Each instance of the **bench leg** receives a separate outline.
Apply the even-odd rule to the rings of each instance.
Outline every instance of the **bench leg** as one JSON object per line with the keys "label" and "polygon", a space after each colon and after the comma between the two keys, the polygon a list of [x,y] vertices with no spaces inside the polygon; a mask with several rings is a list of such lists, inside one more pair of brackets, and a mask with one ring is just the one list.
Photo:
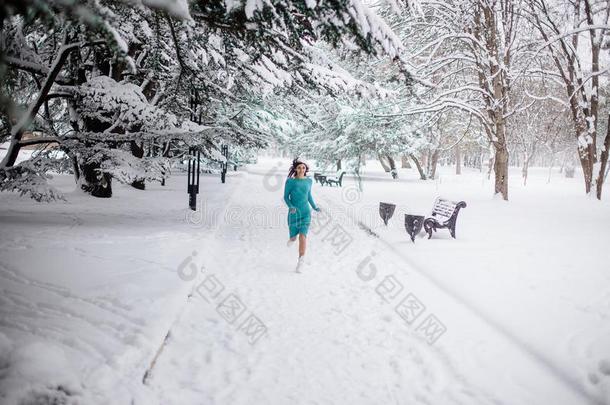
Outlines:
{"label": "bench leg", "polygon": [[431,221],[425,220],[424,223],[424,229],[425,231],[428,235],[428,239],[431,239],[432,235],[432,231],[434,226],[434,223]]}
{"label": "bench leg", "polygon": [[452,238],[456,239],[455,234],[456,221],[454,220],[453,219],[449,225],[449,230],[452,237]]}

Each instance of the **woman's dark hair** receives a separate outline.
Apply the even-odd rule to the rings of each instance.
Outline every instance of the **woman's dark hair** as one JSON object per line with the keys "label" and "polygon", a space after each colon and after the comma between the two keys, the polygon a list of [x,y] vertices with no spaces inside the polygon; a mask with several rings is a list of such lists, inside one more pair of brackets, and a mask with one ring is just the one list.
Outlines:
{"label": "woman's dark hair", "polygon": [[296,169],[298,165],[302,164],[305,165],[305,174],[303,175],[307,175],[309,168],[307,164],[295,158],[292,163],[292,165],[289,171],[288,176],[289,177],[294,177],[296,173]]}

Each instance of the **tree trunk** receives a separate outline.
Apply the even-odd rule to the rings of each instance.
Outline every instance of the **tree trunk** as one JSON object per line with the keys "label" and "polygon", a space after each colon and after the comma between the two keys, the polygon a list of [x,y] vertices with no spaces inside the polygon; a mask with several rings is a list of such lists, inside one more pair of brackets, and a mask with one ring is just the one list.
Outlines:
{"label": "tree trunk", "polygon": [[75,183],[78,184],[81,176],[80,169],[78,164],[78,160],[75,154],[70,151],[69,150],[60,148],[67,156],[70,160],[72,164],[72,166],[74,177]]}
{"label": "tree trunk", "polygon": [[488,171],[487,175],[488,179],[489,180],[494,167],[494,163],[495,159],[493,155],[488,159]]}
{"label": "tree trunk", "polygon": [[386,155],[387,160],[389,161],[390,167],[390,172],[392,176],[393,180],[394,179],[398,178],[398,173],[396,167],[395,161],[392,156],[388,155]]}
{"label": "tree trunk", "polygon": [[581,166],[583,170],[583,174],[585,183],[585,188],[586,194],[590,194],[592,187],[593,171],[595,152],[591,153],[592,145],[588,145],[588,147],[582,148],[579,147],[579,159]]}
{"label": "tree trunk", "polygon": [[86,183],[87,184],[81,184],[81,188],[85,191],[89,192],[92,196],[103,198],[110,198],[112,195],[112,186],[111,182],[112,178],[110,174],[101,171],[99,163],[87,163],[82,166],[83,177]]}
{"label": "tree trunk", "polygon": [[408,155],[404,154],[402,155],[401,156],[401,167],[404,168],[411,169],[411,165],[410,164]]}
{"label": "tree trunk", "polygon": [[608,159],[609,155],[610,143],[610,122],[609,120],[607,131],[604,142],[604,145],[600,155],[600,166],[598,176],[596,182],[596,196],[598,200],[601,200],[602,194],[602,188],[605,180],[605,176],[608,174],[607,167]]}
{"label": "tree trunk", "polygon": [[523,184],[525,187],[527,184],[528,171],[529,163],[529,159],[525,158],[524,161],[522,168],[522,172]]}
{"label": "tree trunk", "polygon": [[337,171],[343,170],[342,169],[342,164],[341,159],[338,159],[337,162]]}
{"label": "tree trunk", "polygon": [[548,174],[547,183],[548,184],[551,182],[552,170],[555,160],[555,150],[552,150],[551,153],[549,170]]}
{"label": "tree trunk", "polygon": [[415,155],[411,153],[409,156],[413,161],[414,162],[419,173],[421,181],[422,180],[427,180],[426,174],[425,173],[419,161]]}
{"label": "tree trunk", "polygon": [[435,179],[436,177],[436,172],[438,163],[438,159],[440,154],[440,151],[437,147],[431,154],[428,163],[428,176],[426,176],[430,179]]}
{"label": "tree trunk", "polygon": [[[131,141],[130,146],[131,151],[133,155],[134,156],[141,159],[144,155],[144,150],[143,145],[138,145],[137,141]],[[139,178],[132,181],[131,186],[137,189],[141,190],[145,190],[145,179],[141,178]]]}
{"label": "tree trunk", "polygon": [[[81,168],[81,189],[95,197],[108,198],[112,196],[112,175],[101,170],[101,162],[106,158],[105,156],[94,162],[87,162],[89,156],[85,155],[81,155],[79,161]],[[92,132],[102,132],[110,125],[91,119],[84,119],[84,130]],[[89,150],[93,145],[84,140],[85,151]]]}
{"label": "tree trunk", "polygon": [[[170,150],[171,142],[169,141],[163,145],[161,156],[164,157],[168,157],[170,154]],[[166,172],[167,171],[163,170],[161,171],[162,177],[161,185],[165,187],[166,181]],[[164,168],[166,167],[165,165]]]}
{"label": "tree trunk", "polygon": [[455,157],[456,163],[455,161],[456,167],[456,175],[461,175],[461,164],[462,166],[461,157],[461,152],[459,142],[455,147]]}
{"label": "tree trunk", "polygon": [[494,162],[495,182],[495,194],[501,194],[504,200],[508,200],[508,162],[509,156],[508,152],[505,147],[500,149],[496,150]]}
{"label": "tree trunk", "polygon": [[385,172],[390,172],[390,167],[388,163],[387,161],[386,163],[386,155],[382,155],[378,153],[378,159],[380,162]]}
{"label": "tree trunk", "polygon": [[388,160],[390,168],[390,172],[391,171],[396,169],[396,165],[394,160],[390,155],[386,155],[386,159]]}
{"label": "tree trunk", "polygon": [[510,79],[507,74],[512,54],[502,47],[503,36],[511,37],[513,24],[502,20],[505,16],[499,15],[494,3],[484,2],[478,2],[474,18],[475,27],[474,34],[475,38],[484,44],[490,60],[497,62],[488,64],[478,61],[478,75],[480,88],[490,94],[484,97],[489,121],[486,130],[488,137],[494,148],[495,194],[501,194],[504,200],[508,200],[508,162],[509,156],[506,141],[506,125],[507,101],[510,90]]}
{"label": "tree trunk", "polygon": [[524,182],[524,187],[527,183],[528,173],[529,166],[533,158],[536,153],[536,143],[534,142],[531,150],[529,154],[524,154],[524,161],[522,169],[522,174]]}

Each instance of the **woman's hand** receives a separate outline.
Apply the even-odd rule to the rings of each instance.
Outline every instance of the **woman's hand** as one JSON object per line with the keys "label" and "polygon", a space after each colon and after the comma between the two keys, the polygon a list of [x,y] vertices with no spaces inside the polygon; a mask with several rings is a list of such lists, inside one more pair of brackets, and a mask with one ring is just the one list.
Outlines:
{"label": "woman's hand", "polygon": [[317,212],[320,212],[321,211],[319,207],[317,207],[313,209]]}
{"label": "woman's hand", "polygon": [[296,209],[297,208],[293,207],[289,209],[289,213],[296,213]]}

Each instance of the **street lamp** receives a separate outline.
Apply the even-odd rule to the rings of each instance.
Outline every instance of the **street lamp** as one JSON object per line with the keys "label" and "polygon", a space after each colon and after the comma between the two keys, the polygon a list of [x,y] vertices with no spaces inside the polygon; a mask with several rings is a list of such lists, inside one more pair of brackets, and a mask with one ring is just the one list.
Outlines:
{"label": "street lamp", "polygon": [[[189,195],[189,206],[191,210],[196,211],[196,199],[199,192],[200,160],[200,150],[195,147],[189,147],[188,156],[188,169],[187,192]],[[190,112],[190,120],[199,124],[201,123],[201,114],[199,94],[197,90],[192,88],[189,102]]]}
{"label": "street lamp", "polygon": [[221,150],[222,155],[225,157],[225,161],[222,164],[221,179],[222,183],[225,183],[226,176],[228,164],[228,145],[222,145]]}
{"label": "street lamp", "polygon": [[188,179],[187,192],[189,195],[189,205],[192,211],[196,211],[196,197],[199,192],[199,184],[200,162],[200,151],[194,147],[190,147],[188,157]]}

